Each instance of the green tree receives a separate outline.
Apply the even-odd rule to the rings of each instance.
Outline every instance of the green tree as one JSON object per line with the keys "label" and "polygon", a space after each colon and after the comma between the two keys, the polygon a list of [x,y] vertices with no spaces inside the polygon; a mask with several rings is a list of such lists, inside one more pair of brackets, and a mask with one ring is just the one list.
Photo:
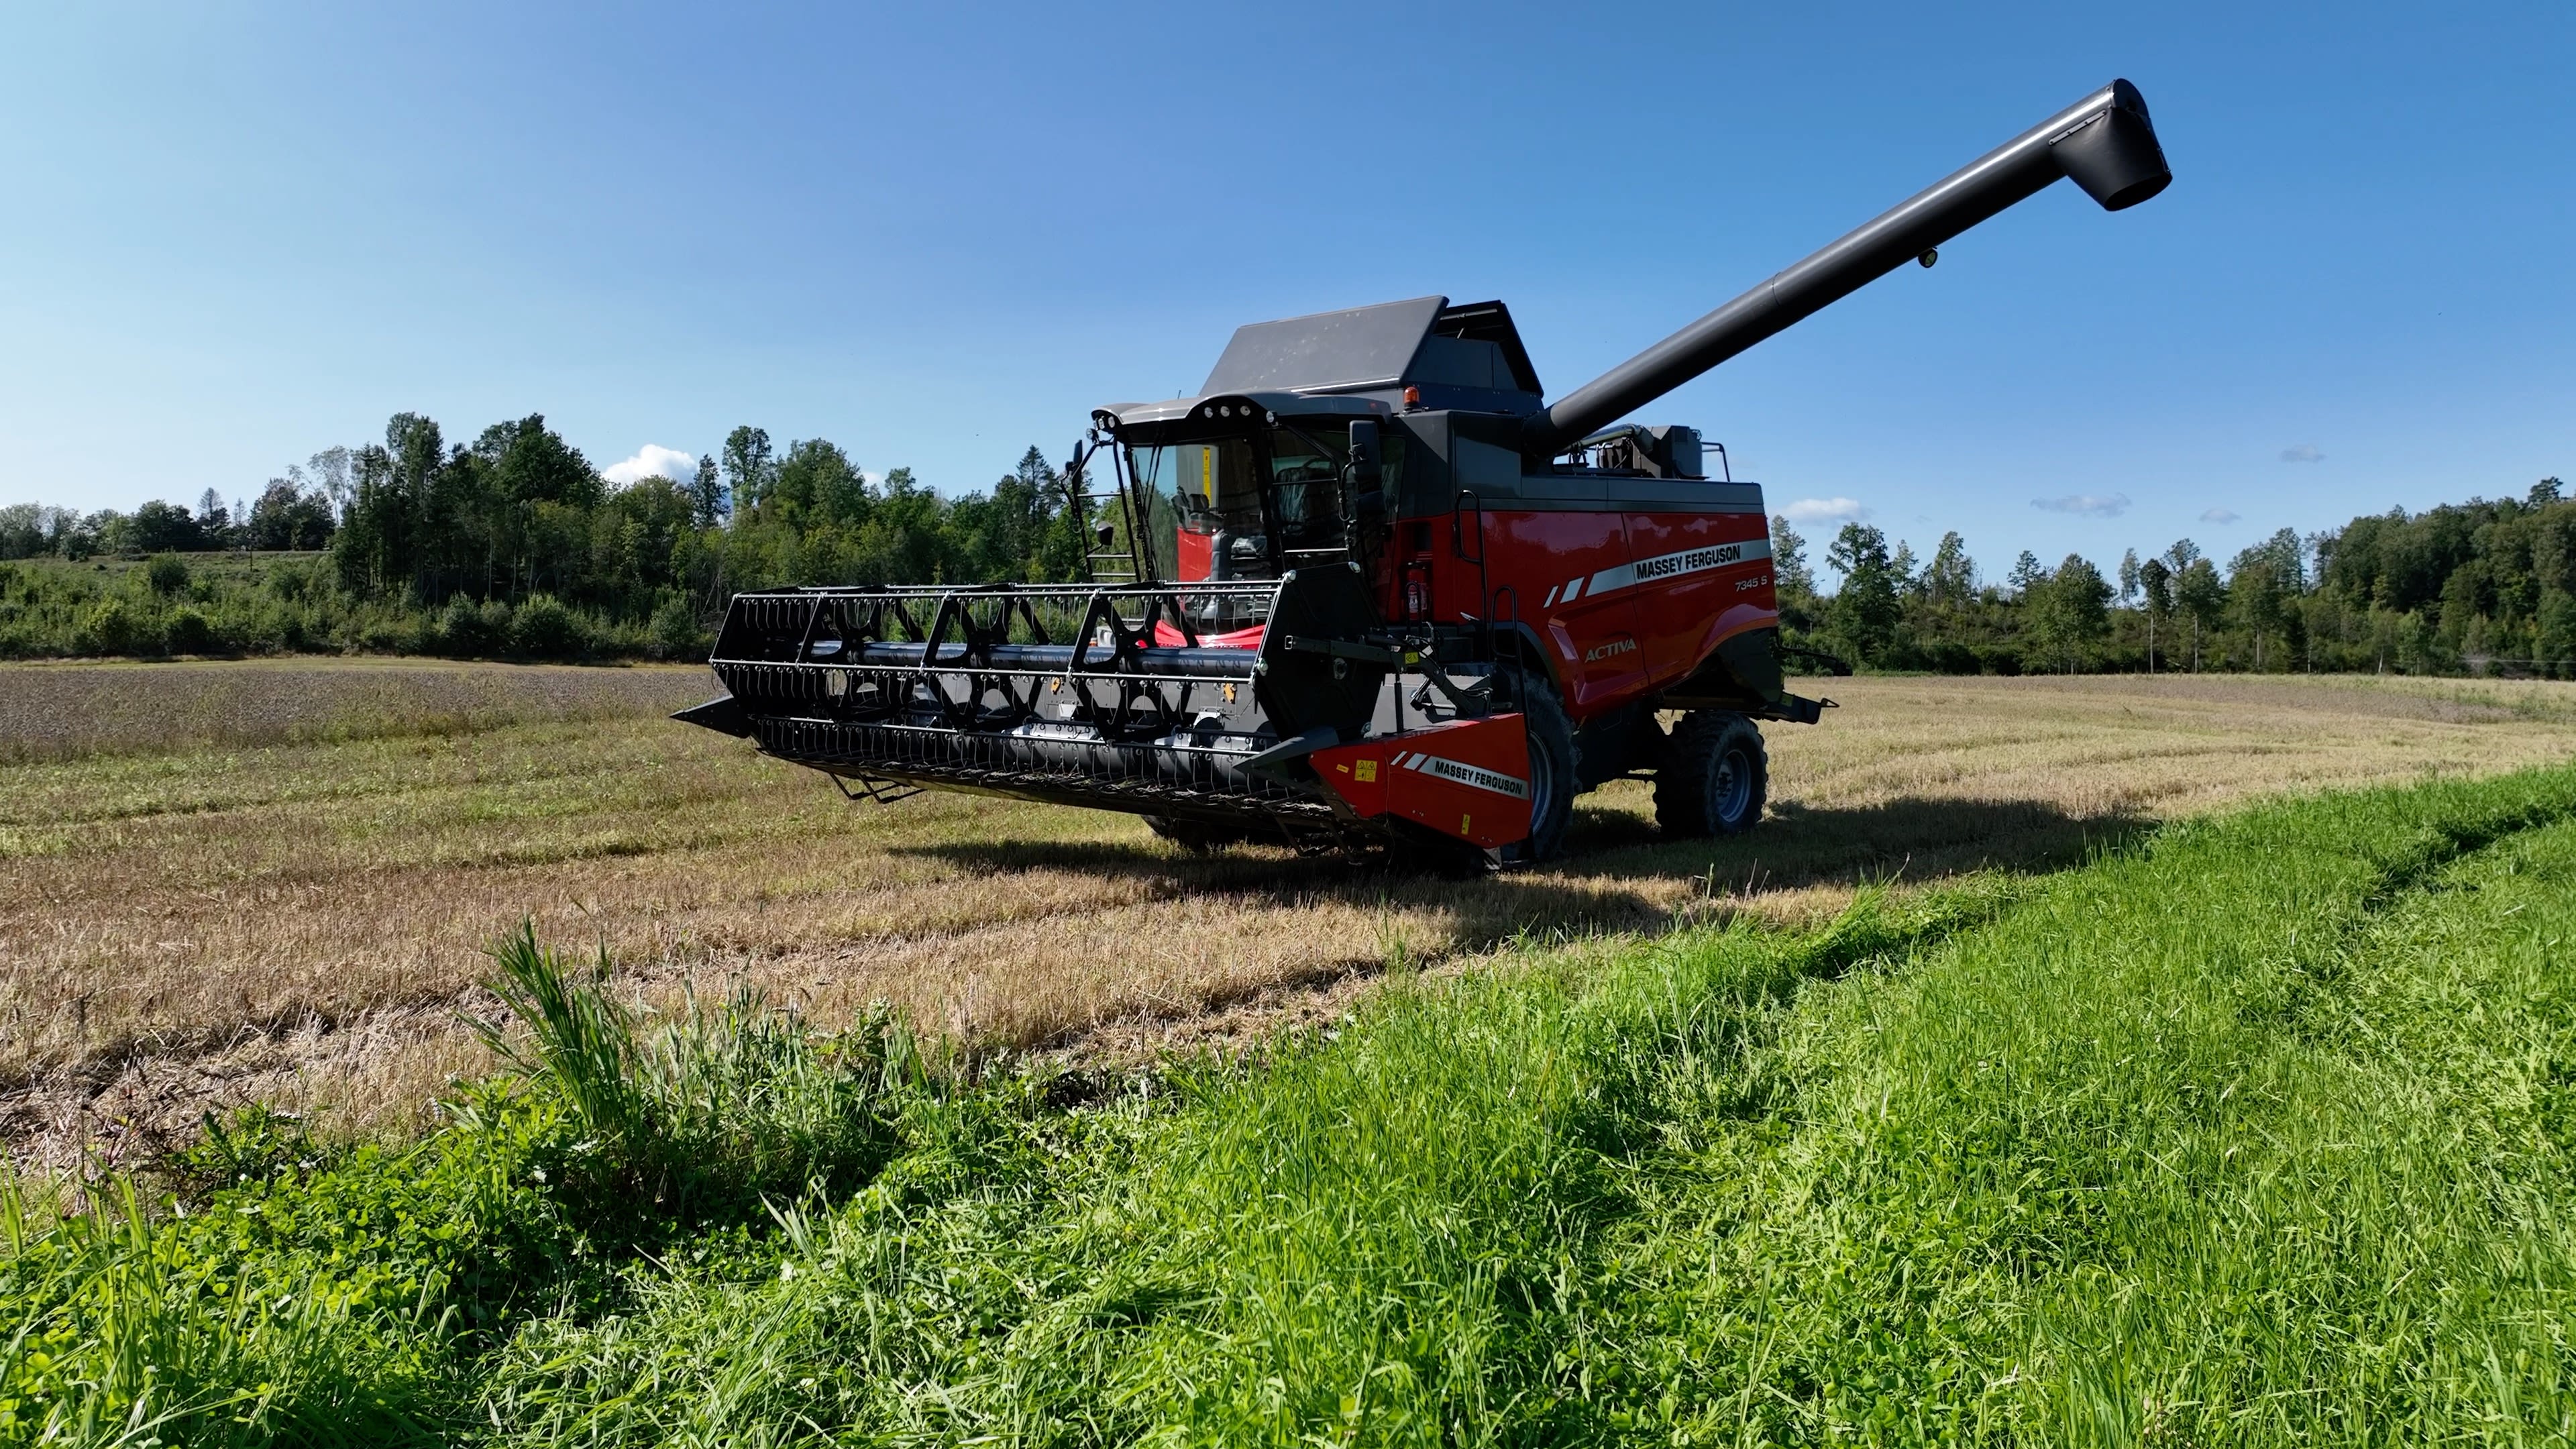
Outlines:
{"label": "green tree", "polygon": [[785,523],[810,528],[840,527],[853,530],[866,523],[874,498],[865,476],[840,447],[820,438],[792,442],[786,454],[767,470],[768,478],[757,486],[758,505],[764,515]]}
{"label": "green tree", "polygon": [[2071,552],[2054,572],[2025,590],[2025,602],[2032,634],[2049,657],[2062,664],[2067,674],[2077,672],[2086,650],[2108,632],[2112,588],[2093,563]]}
{"label": "green tree", "polygon": [[760,503],[774,472],[771,440],[764,429],[744,425],[735,427],[725,440],[722,453],[724,474],[736,510],[751,510]]}
{"label": "green tree", "polygon": [[[309,458],[306,465],[311,471],[311,486],[319,490],[329,503],[335,521],[344,513],[353,495],[353,451],[344,446],[335,446],[318,451]],[[295,473],[290,466],[290,477]]]}
{"label": "green tree", "polygon": [[710,455],[701,455],[689,486],[694,525],[701,530],[716,528],[722,524],[728,512],[728,492],[715,459]]}
{"label": "green tree", "polygon": [[2266,641],[2281,629],[2286,616],[2289,591],[2284,587],[2275,562],[2259,550],[2249,550],[2239,556],[2230,572],[2227,598],[2238,621],[2250,634],[2254,644],[2253,667],[2259,673],[2266,668]]}
{"label": "green tree", "polygon": [[289,478],[274,478],[251,508],[244,529],[247,547],[270,551],[316,549],[327,546],[336,527],[328,499],[320,490],[301,487]]}
{"label": "green tree", "polygon": [[2228,603],[2228,590],[2213,564],[2204,557],[2197,557],[2196,550],[2176,582],[2177,604],[2192,623],[2192,671],[2199,672],[2202,667],[2202,646],[2204,634],[2215,629],[2223,617]]}
{"label": "green tree", "polygon": [[141,505],[126,523],[121,544],[122,548],[145,553],[201,551],[208,546],[202,521],[178,505],[156,500]]}
{"label": "green tree", "polygon": [[1839,642],[1860,662],[1882,663],[1892,650],[1902,613],[1897,580],[1882,531],[1854,521],[1841,527],[1828,551],[1828,562],[1843,578],[1828,610],[1832,628]]}
{"label": "green tree", "polygon": [[2148,672],[2156,671],[2156,641],[2159,629],[2174,611],[2173,572],[2163,559],[2151,557],[2138,565],[2141,606],[2146,622]]}
{"label": "green tree", "polygon": [[76,517],[64,508],[28,503],[0,507],[0,559],[21,559],[62,552],[64,543],[78,523]]}
{"label": "green tree", "polygon": [[1783,516],[1771,519],[1772,569],[1776,591],[1813,595],[1814,577],[1805,557],[1805,541]]}
{"label": "green tree", "polygon": [[1785,517],[1775,516],[1770,521],[1772,560],[1771,573],[1783,631],[1804,631],[1816,627],[1819,612],[1813,574],[1806,556],[1806,542]]}
{"label": "green tree", "polygon": [[226,507],[217,489],[210,487],[202,491],[199,501],[197,519],[203,548],[221,548],[227,546],[235,517],[234,512]]}
{"label": "green tree", "polygon": [[2297,618],[2296,603],[2305,590],[2304,546],[2296,531],[2286,528],[2239,553],[2230,566],[2229,596],[2233,610],[2254,641],[2254,668],[2259,672],[2267,668],[2267,660],[2277,660],[2284,651],[2266,649],[2270,642],[2287,634]]}
{"label": "green tree", "polygon": [[2393,658],[2399,657],[2400,630],[2400,616],[2386,609],[2374,607],[2368,613],[2370,642],[2368,646],[2373,660],[2374,672],[2384,674]]}
{"label": "green tree", "polygon": [[2044,582],[2049,577],[2034,553],[2025,549],[2018,556],[2007,578],[2007,587],[2015,598],[2025,598],[2034,587]]}
{"label": "green tree", "polygon": [[2544,595],[2539,606],[2534,657],[2542,663],[2550,674],[2561,679],[2576,678],[2576,594],[2552,590]]}
{"label": "green tree", "polygon": [[1965,552],[1962,536],[1955,530],[1944,534],[1922,576],[1924,598],[1932,604],[1949,608],[1963,607],[1974,599],[1977,585],[1976,563]]}
{"label": "green tree", "polygon": [[444,461],[444,445],[437,423],[418,414],[400,413],[388,422],[384,444],[361,447],[351,457],[351,497],[333,548],[342,581],[362,594],[398,590],[414,582],[426,536],[433,532],[431,486]]}
{"label": "green tree", "polygon": [[2438,631],[2420,611],[2411,610],[2399,616],[2397,651],[2401,666],[2409,673],[2424,674],[2438,672],[2447,664]]}

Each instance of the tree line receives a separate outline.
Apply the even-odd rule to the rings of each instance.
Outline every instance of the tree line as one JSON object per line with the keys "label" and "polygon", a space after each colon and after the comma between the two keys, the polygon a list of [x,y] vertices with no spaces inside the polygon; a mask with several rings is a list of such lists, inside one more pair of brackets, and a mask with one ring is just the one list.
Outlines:
{"label": "tree line", "polygon": [[2286,528],[2237,552],[2224,566],[2187,537],[2145,557],[2130,548],[2110,575],[2077,553],[2051,568],[2024,550],[2000,581],[1984,577],[1958,532],[1945,533],[1928,561],[1865,522],[1845,523],[1827,544],[1824,562],[1839,586],[1822,594],[1804,540],[1786,520],[1773,520],[1773,553],[1786,642],[1809,664],[1950,672],[2157,671],[2507,673],[2576,678],[2576,505],[2551,476],[2523,496],[2356,517],[2341,528],[2305,535]]}
{"label": "tree line", "polygon": [[943,498],[900,466],[873,477],[828,439],[794,440],[782,451],[760,427],[740,426],[685,479],[655,476],[617,487],[538,415],[491,425],[467,442],[450,442],[433,419],[406,412],[390,419],[382,443],[327,450],[270,481],[255,503],[227,505],[210,489],[195,512],[164,502],[83,516],[32,504],[0,509],[0,559],[48,559],[87,568],[17,568],[0,577],[0,656],[343,650],[471,656],[682,657],[708,647],[710,627],[732,591],[806,584],[1071,579],[1082,563],[1082,541],[1057,472],[1034,446],[987,490]]}
{"label": "tree line", "polygon": [[[618,487],[537,415],[493,424],[467,441],[450,441],[432,418],[405,412],[390,419],[381,442],[322,450],[243,501],[205,491],[194,510],[166,501],[84,515],[27,503],[0,510],[0,562],[0,656],[338,651],[537,657],[685,657],[706,650],[711,626],[732,591],[797,585],[1071,580],[1081,569],[1084,543],[1057,472],[1034,446],[986,490],[944,497],[899,467],[871,476],[828,439],[775,444],[762,428],[739,426],[684,479],[652,476]],[[1772,526],[1785,643],[1811,666],[1996,673],[2121,670],[2511,672],[2576,678],[2576,506],[2550,477],[2522,496],[2367,516],[2307,537],[2285,529],[2219,562],[2187,538],[2145,555],[2130,549],[2111,573],[2072,553],[2052,569],[2024,551],[2000,579],[1986,577],[1955,531],[1923,558],[1865,522],[1843,524],[1811,564],[1808,544],[1784,518]]]}

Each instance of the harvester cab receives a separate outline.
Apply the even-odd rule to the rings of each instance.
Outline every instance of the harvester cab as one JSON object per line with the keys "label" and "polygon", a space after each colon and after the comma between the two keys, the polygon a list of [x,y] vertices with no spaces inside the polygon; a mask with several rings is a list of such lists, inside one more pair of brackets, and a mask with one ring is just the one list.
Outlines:
{"label": "harvester cab", "polygon": [[1497,863],[1545,858],[1560,848],[1575,795],[1618,777],[1651,778],[1660,826],[1677,835],[1736,834],[1760,819],[1768,781],[1759,721],[1816,722],[1822,705],[1785,689],[1763,492],[1717,468],[1697,430],[1617,421],[1771,334],[1910,261],[1931,266],[1937,245],[2066,177],[2111,211],[2148,199],[2171,180],[2141,96],[2117,80],[1581,388],[1550,404],[1506,306],[1427,297],[1239,328],[1196,397],[1101,407],[1064,471],[1066,499],[1089,543],[1079,583],[802,589],[735,595],[709,661],[730,693],[678,717],[755,740],[764,752],[830,773],[850,793],[884,801],[930,786],[1129,811],[1190,848],[1261,839],[1313,850],[1379,844],[1416,856]]}

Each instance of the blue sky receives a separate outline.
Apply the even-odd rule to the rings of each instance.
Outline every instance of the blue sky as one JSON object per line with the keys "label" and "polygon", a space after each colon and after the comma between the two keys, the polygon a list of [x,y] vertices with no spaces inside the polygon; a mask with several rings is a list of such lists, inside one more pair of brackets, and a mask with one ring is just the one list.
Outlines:
{"label": "blue sky", "polygon": [[2112,217],[2064,184],[1681,390],[1644,416],[1701,425],[1782,507],[1844,499],[1920,551],[1953,526],[1992,575],[2020,549],[2110,559],[2190,534],[2220,558],[2277,527],[2322,528],[2359,512],[2512,492],[2576,467],[2576,108],[2567,101],[2576,8],[2074,6],[1967,17],[1941,6],[670,7],[445,5],[12,6],[0,48],[0,498],[94,508],[242,494],[321,446],[376,438],[394,410],[429,412],[455,436],[535,410],[605,467],[648,445],[711,452],[736,422],[838,441],[872,471],[905,464],[943,491],[985,486],[1034,441],[1059,458],[1095,403],[1193,390],[1236,323],[1425,293],[1509,301],[1552,394],[1570,388],[2117,74],[2143,88],[2179,177],[2164,197]]}

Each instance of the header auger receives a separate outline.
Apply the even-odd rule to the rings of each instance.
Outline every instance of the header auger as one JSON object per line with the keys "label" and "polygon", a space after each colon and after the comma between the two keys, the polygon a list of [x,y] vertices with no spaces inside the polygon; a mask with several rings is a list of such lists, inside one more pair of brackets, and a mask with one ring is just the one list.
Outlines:
{"label": "header auger", "polygon": [[798,589],[734,597],[709,663],[731,693],[679,715],[823,771],[876,800],[934,786],[1129,811],[1193,849],[1258,838],[1308,848],[1374,844],[1494,863],[1545,858],[1560,848],[1574,796],[1616,777],[1652,777],[1660,825],[1679,835],[1735,834],[1759,820],[1767,786],[1759,719],[1814,723],[1822,706],[1784,689],[1765,502],[1759,485],[1706,475],[1698,432],[1615,421],[1762,340],[2065,177],[2111,211],[2148,199],[2171,180],[2141,95],[2125,80],[2114,82],[1551,405],[1504,304],[1423,298],[1241,327],[1196,397],[1102,407],[1066,469],[1068,500],[1093,543],[1083,584]]}

